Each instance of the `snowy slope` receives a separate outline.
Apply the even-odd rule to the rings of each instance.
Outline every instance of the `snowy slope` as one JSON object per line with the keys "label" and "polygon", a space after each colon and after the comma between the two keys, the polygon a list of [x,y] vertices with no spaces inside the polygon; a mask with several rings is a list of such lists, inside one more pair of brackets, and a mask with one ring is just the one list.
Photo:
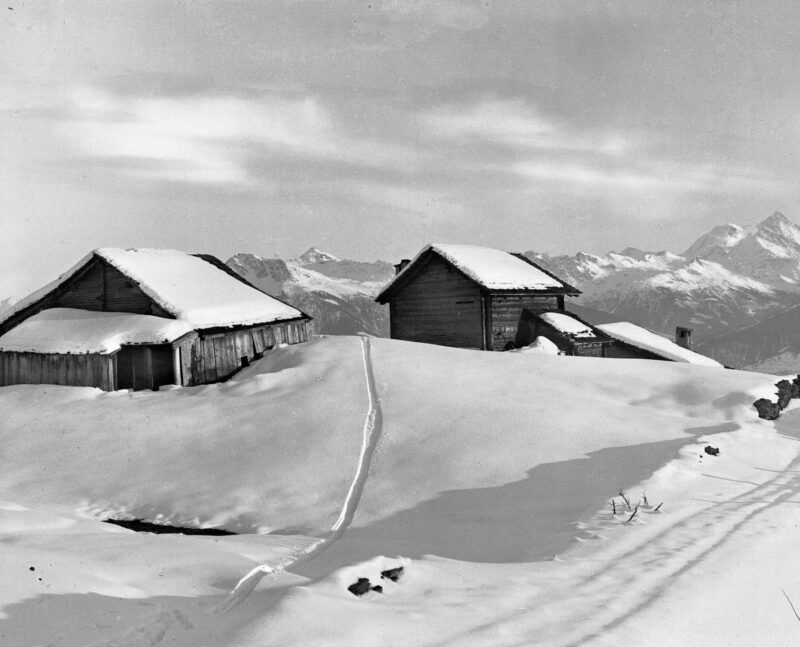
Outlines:
{"label": "snowy slope", "polygon": [[[719,593],[720,578],[692,579],[693,572],[716,569],[724,536],[726,553],[769,567],[769,556],[758,547],[790,545],[792,527],[771,502],[793,496],[798,443],[789,437],[797,412],[786,412],[781,435],[757,417],[749,403],[772,390],[773,376],[662,362],[559,357],[535,352],[492,354],[378,339],[370,342],[342,336],[276,350],[225,384],[148,393],[105,393],[89,388],[22,386],[0,388],[0,435],[4,468],[0,474],[0,559],[9,566],[1,596],[0,634],[13,644],[47,644],[57,634],[61,646],[170,644],[176,646],[351,645],[684,644],[701,630],[706,645],[747,645],[768,634],[772,645],[797,636],[796,619],[778,604],[740,596],[717,612],[735,622],[735,629],[709,637],[701,628],[707,593]],[[112,512],[177,523],[280,530],[281,534],[205,538],[138,535],[86,520]],[[226,612],[227,592],[258,563],[278,568]],[[628,510],[612,515],[609,500],[623,507],[620,488],[636,501],[644,490],[651,501],[627,524]],[[385,591],[356,598],[345,589],[360,576],[382,584]],[[767,583],[750,567],[740,588],[766,593]],[[754,534],[763,512],[782,533]],[[380,579],[381,569],[405,567],[398,583]],[[357,500],[343,533],[333,532],[352,500]],[[708,442],[722,448],[718,458],[702,454]],[[661,605],[677,590],[689,599]],[[671,618],[677,602],[683,615]]]}
{"label": "snowy slope", "polygon": [[700,343],[697,347],[699,351],[715,358],[730,366],[768,373],[781,374],[796,373],[800,372],[800,306],[794,306],[758,321],[749,326],[735,329]]}

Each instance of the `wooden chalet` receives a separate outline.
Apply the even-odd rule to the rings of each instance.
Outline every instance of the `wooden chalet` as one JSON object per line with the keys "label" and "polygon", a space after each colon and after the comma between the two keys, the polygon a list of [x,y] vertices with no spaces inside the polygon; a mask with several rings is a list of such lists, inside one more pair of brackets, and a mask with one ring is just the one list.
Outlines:
{"label": "wooden chalet", "polygon": [[153,389],[170,384],[191,386],[223,380],[276,345],[304,342],[310,337],[310,316],[262,292],[213,256],[160,249],[104,249],[94,250],[55,281],[16,304],[0,322],[0,385],[45,383],[96,387],[110,391],[120,389]]}
{"label": "wooden chalet", "polygon": [[[581,292],[520,254],[467,245],[435,244],[427,246],[411,261],[405,260],[396,265],[397,274],[375,299],[380,303],[388,303],[390,310],[390,336],[394,339],[423,342],[456,347],[500,351],[529,345],[539,336],[549,337],[564,353],[602,356],[610,340],[605,334],[564,310],[565,296],[578,296]],[[546,313],[557,315],[541,318]]]}

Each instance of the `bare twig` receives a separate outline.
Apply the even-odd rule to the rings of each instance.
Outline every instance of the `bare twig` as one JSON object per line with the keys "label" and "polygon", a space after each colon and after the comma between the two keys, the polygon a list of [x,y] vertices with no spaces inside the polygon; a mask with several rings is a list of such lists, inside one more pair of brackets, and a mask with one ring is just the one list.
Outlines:
{"label": "bare twig", "polygon": [[657,512],[662,507],[663,503],[664,502],[662,502],[658,504],[658,505],[654,510],[654,512]]}
{"label": "bare twig", "polygon": [[617,514],[616,503],[615,499],[612,499],[611,502],[612,508],[612,512],[615,516]]}
{"label": "bare twig", "polygon": [[623,500],[625,503],[629,511],[631,509],[630,502],[629,500],[623,491],[619,491],[619,495]]}
{"label": "bare twig", "polygon": [[629,518],[627,519],[625,523],[627,523],[631,521],[636,515],[638,511],[639,507],[639,505],[637,504]]}
{"label": "bare twig", "polygon": [[784,590],[782,588],[781,590],[782,592],[787,600],[787,601],[792,609],[793,612],[798,621],[800,621],[800,616],[794,606],[791,600]]}
{"label": "bare twig", "polygon": [[648,500],[646,496],[646,492],[643,491],[642,496],[642,501],[645,506],[648,506],[649,504]]}

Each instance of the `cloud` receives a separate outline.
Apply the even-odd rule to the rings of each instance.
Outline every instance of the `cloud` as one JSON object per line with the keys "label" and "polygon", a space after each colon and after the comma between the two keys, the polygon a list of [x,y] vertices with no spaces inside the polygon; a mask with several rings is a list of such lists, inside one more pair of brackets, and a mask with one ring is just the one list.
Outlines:
{"label": "cloud", "polygon": [[521,99],[500,100],[490,99],[467,106],[446,106],[422,115],[420,120],[429,137],[463,143],[476,141],[505,146],[513,149],[534,150],[588,151],[611,155],[619,155],[631,149],[631,142],[619,134],[607,132],[578,131],[542,115],[534,108]]}
{"label": "cloud", "polygon": [[383,182],[346,182],[339,185],[339,189],[350,195],[354,196],[358,201],[377,205],[392,212],[411,213],[417,215],[423,215],[429,219],[453,218],[463,215],[465,210],[461,203],[446,193],[436,189],[417,188]]}
{"label": "cloud", "polygon": [[[778,188],[784,183],[774,173],[760,168],[730,163],[723,159],[716,162],[692,161],[684,143],[653,132],[620,132],[601,127],[581,128],[545,115],[536,107],[520,99],[500,99],[490,98],[466,105],[446,106],[426,113],[419,118],[427,137],[458,150],[454,157],[463,168],[526,178],[543,187],[566,187],[577,194],[596,195],[617,191],[633,194],[656,193],[739,193]],[[695,157],[707,157],[707,151],[697,151]],[[669,152],[678,153],[682,159],[675,159]]]}
{"label": "cloud", "polygon": [[587,187],[595,191],[621,190],[634,193],[655,192],[684,193],[698,192],[715,193],[740,193],[768,187],[774,187],[782,183],[770,173],[758,169],[712,164],[695,164],[683,162],[659,161],[632,162],[611,167],[600,167],[578,162],[551,162],[540,160],[519,162],[511,166],[511,170],[518,175],[544,183],[563,183],[572,185],[576,188]]}
{"label": "cloud", "polygon": [[287,98],[268,94],[256,99],[228,96],[123,97],[89,88],[74,91],[70,99],[74,116],[61,124],[60,131],[86,154],[94,158],[137,161],[130,170],[131,175],[143,178],[245,187],[259,184],[259,179],[251,172],[249,163],[258,156],[273,155],[329,160],[360,166],[401,168],[414,162],[415,152],[404,147],[365,138],[353,137],[335,122],[330,112],[315,98]]}

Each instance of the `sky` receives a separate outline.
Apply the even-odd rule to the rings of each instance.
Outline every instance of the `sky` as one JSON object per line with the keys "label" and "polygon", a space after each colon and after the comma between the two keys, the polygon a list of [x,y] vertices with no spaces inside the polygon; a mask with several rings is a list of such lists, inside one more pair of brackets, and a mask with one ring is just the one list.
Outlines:
{"label": "sky", "polygon": [[800,125],[800,2],[610,1],[405,1],[111,2],[5,0],[0,33],[0,297],[19,297],[51,280],[96,247],[168,247],[226,257],[238,252],[293,258],[312,245],[349,259],[397,261],[431,242],[471,243],[518,251],[603,253],[628,247],[681,252],[716,223],[752,224],[778,210],[799,222]]}

